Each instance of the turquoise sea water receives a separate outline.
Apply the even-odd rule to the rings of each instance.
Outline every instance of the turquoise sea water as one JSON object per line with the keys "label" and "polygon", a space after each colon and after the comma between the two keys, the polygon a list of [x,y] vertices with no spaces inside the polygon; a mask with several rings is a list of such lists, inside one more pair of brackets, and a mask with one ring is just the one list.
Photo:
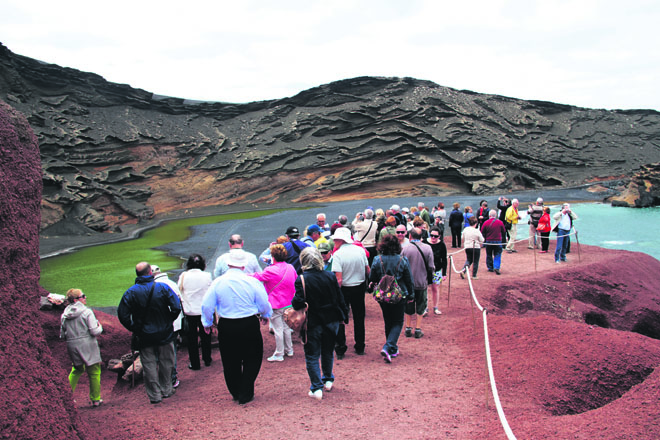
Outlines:
{"label": "turquoise sea water", "polygon": [[[608,204],[600,203],[573,203],[570,208],[580,217],[574,223],[575,228],[578,232],[578,238],[580,243],[611,249],[619,249],[644,252],[660,260],[660,207],[646,208],[632,208],[612,207]],[[559,205],[548,205],[552,208],[551,216],[558,211]]]}

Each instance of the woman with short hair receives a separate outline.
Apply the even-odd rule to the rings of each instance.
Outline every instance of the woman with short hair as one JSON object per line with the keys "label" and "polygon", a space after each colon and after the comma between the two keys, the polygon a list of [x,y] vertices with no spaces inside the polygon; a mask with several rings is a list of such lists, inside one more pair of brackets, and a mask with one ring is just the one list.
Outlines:
{"label": "woman with short hair", "polygon": [[186,263],[186,271],[179,276],[178,282],[178,286],[181,293],[181,300],[183,312],[187,323],[187,331],[186,335],[189,358],[189,364],[188,368],[192,370],[200,370],[200,363],[198,337],[201,342],[202,354],[202,358],[206,367],[210,366],[212,362],[211,349],[211,337],[210,333],[206,333],[201,321],[201,307],[203,299],[208,289],[212,282],[212,274],[205,272],[206,264],[204,258],[199,254],[191,254]]}
{"label": "woman with short hair", "polygon": [[274,333],[276,346],[275,352],[266,360],[270,362],[280,362],[284,360],[284,355],[289,356],[293,356],[294,352],[291,337],[291,331],[285,322],[283,317],[285,309],[289,307],[295,291],[294,283],[298,276],[294,267],[286,262],[287,258],[287,249],[281,244],[272,244],[269,249],[273,264],[265,268],[263,272],[250,275],[262,282],[268,295],[268,299],[273,311],[270,321]]}
{"label": "woman with short hair", "polygon": [[68,353],[73,363],[73,367],[69,375],[69,382],[73,392],[76,388],[80,377],[86,370],[89,379],[89,397],[93,407],[99,407],[103,401],[100,394],[101,360],[100,349],[96,337],[102,333],[103,329],[101,325],[97,320],[92,310],[86,306],[86,295],[79,289],[71,289],[66,292],[69,304],[65,309],[61,317],[60,338],[66,339]]}
{"label": "woman with short hair", "polygon": [[412,276],[408,259],[400,255],[401,251],[401,244],[395,236],[388,235],[383,238],[378,246],[379,255],[375,257],[370,273],[370,287],[378,284],[383,276],[387,274],[394,276],[404,297],[401,301],[395,304],[379,302],[383,317],[386,340],[381,352],[385,362],[391,363],[392,359],[399,356],[398,341],[404,322],[404,309],[409,296],[414,296],[414,288]]}

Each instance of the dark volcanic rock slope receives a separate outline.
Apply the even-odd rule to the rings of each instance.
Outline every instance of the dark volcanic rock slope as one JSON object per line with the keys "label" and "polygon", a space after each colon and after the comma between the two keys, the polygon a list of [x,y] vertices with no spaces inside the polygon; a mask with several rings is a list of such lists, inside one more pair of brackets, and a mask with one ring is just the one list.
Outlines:
{"label": "dark volcanic rock slope", "polygon": [[660,113],[648,110],[622,111],[593,110],[545,102],[527,101],[450,89],[430,82],[408,78],[354,78],[320,86],[287,99],[241,104],[198,102],[157,96],[128,86],[110,83],[97,75],[44,63],[17,55],[0,45],[0,98],[25,114],[39,139],[44,175],[42,229],[65,219],[78,230],[104,230],[161,212],[229,203],[266,203],[278,201],[337,200],[368,196],[431,195],[460,191],[476,193],[567,186],[629,176],[632,170],[660,160]]}

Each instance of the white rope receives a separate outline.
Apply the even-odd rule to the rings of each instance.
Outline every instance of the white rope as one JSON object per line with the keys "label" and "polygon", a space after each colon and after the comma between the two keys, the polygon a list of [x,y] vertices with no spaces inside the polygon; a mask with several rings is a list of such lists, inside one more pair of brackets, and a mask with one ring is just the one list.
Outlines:
{"label": "white rope", "polygon": [[456,273],[464,273],[467,277],[470,293],[473,301],[482,313],[484,328],[484,338],[486,358],[490,385],[499,419],[507,437],[510,440],[517,440],[509,425],[503,410],[499,397],[495,380],[492,363],[490,351],[487,320],[487,310],[482,307],[477,298],[473,288],[470,272],[465,265],[460,271],[456,270],[453,256],[450,257],[451,269]]}

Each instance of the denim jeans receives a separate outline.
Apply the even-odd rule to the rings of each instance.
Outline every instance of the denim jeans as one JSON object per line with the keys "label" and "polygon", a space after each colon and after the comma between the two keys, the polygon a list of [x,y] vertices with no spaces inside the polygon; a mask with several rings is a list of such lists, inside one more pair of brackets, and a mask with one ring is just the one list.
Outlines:
{"label": "denim jeans", "polygon": [[568,244],[569,235],[568,235],[571,231],[559,228],[557,234],[557,241],[555,253],[554,257],[555,261],[566,261],[566,252]]}
{"label": "denim jeans", "polygon": [[404,319],[405,300],[397,304],[379,303],[382,311],[384,321],[386,342],[383,347],[388,353],[393,354],[398,352],[398,340],[403,327]]}
{"label": "denim jeans", "polygon": [[489,245],[488,243],[502,243],[497,240],[486,240],[486,262],[488,270],[500,269],[501,263],[502,246],[499,244],[493,244]]}
{"label": "denim jeans", "polygon": [[[307,370],[311,383],[310,390],[315,391],[323,388],[323,384],[328,381],[334,381],[333,369],[335,340],[339,327],[339,321],[315,326],[307,329],[307,342],[304,346],[306,365]],[[319,357],[320,359],[320,368],[319,365]]]}

